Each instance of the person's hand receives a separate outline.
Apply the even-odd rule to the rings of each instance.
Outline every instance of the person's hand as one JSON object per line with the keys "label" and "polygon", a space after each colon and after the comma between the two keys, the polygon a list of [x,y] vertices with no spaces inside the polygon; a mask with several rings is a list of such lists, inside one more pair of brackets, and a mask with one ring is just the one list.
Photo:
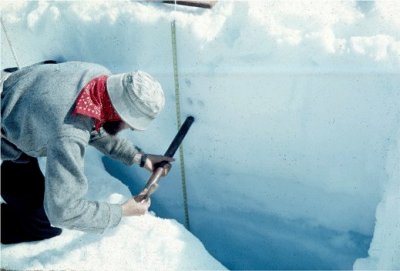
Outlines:
{"label": "person's hand", "polygon": [[149,171],[153,173],[156,169],[158,164],[164,161],[168,163],[162,168],[164,168],[162,176],[166,176],[169,172],[171,168],[171,163],[175,161],[175,159],[174,158],[160,155],[146,154],[147,158],[146,159],[143,167]]}
{"label": "person's hand", "polygon": [[133,198],[130,199],[123,204],[122,205],[122,212],[123,216],[139,216],[145,214],[150,206],[151,202],[149,198],[140,202],[135,202],[137,201]]}

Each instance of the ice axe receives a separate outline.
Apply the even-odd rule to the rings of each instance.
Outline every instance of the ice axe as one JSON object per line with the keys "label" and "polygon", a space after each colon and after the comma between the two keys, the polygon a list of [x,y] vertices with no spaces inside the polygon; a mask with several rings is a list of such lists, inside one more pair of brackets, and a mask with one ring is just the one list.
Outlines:
{"label": "ice axe", "polygon": [[[164,161],[155,165],[155,169],[147,182],[147,183],[143,190],[136,196],[134,198],[136,202],[141,202],[149,198],[152,193],[157,189],[159,181],[162,175],[164,169],[163,167],[169,163]],[[188,116],[180,128],[164,155],[168,157],[173,157],[175,153],[181,144],[189,129],[194,121],[194,116]]]}

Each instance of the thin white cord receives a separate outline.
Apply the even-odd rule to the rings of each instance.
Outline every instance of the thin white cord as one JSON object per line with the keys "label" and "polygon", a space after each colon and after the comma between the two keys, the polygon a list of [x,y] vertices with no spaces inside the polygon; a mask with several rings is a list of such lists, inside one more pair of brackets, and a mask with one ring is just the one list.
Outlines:
{"label": "thin white cord", "polygon": [[19,66],[20,68],[19,62],[16,55],[15,51],[9,38],[5,25],[3,21],[3,18],[2,17],[0,18],[2,27],[7,41],[11,50],[13,57],[18,68]]}

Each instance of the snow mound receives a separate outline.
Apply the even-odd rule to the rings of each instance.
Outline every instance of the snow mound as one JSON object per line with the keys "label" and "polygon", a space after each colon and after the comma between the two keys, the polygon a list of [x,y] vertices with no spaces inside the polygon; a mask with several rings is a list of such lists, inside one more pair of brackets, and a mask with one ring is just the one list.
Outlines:
{"label": "snow mound", "polygon": [[[175,220],[158,218],[152,212],[143,216],[137,217],[124,217],[119,225],[115,228],[107,230],[102,234],[86,233],[79,231],[63,229],[63,233],[59,236],[48,240],[12,245],[1,245],[1,268],[15,270],[116,270],[120,271],[127,270],[185,270],[208,269],[217,270],[226,268],[209,254],[200,241]],[[85,158],[85,173],[88,177],[89,189],[86,197],[90,199],[104,201],[116,204],[126,201],[131,195],[127,187],[104,171],[101,153],[89,146]],[[39,164],[42,170],[45,170],[46,159],[40,159]]]}
{"label": "snow mound", "polygon": [[369,250],[369,257],[365,258],[357,259],[354,265],[354,270],[369,270],[373,269],[380,270],[400,270],[400,185],[400,133],[399,133],[396,147],[392,149],[389,155],[387,165],[389,180],[386,185],[384,195],[382,200],[377,207],[376,216],[376,224],[372,241]]}
{"label": "snow mound", "polygon": [[125,218],[117,228],[108,231],[103,235],[91,234],[70,230],[64,230],[62,235],[45,241],[20,244],[16,245],[1,245],[1,268],[16,270],[147,270],[182,270],[207,269],[220,270],[225,269],[222,265],[209,255],[200,241],[186,230],[182,225],[173,220],[163,219],[148,214],[140,217]]}

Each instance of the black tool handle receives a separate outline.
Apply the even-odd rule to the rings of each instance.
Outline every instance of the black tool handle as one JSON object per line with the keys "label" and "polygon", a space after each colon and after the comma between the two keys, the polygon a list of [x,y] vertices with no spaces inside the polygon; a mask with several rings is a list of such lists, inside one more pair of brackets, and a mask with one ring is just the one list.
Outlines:
{"label": "black tool handle", "polygon": [[[181,144],[183,140],[194,121],[194,117],[192,116],[188,116],[180,128],[175,137],[171,143],[169,147],[165,153],[164,156],[171,157],[173,157],[175,153]],[[159,163],[155,166],[156,168],[165,166],[168,162],[164,161],[160,163]]]}
{"label": "black tool handle", "polygon": [[[162,178],[163,168],[168,162],[164,161],[155,165],[156,169],[151,176],[142,192],[138,195],[134,197],[137,203],[147,199],[157,188],[159,179]],[[163,156],[173,157],[175,153],[181,144],[189,129],[194,121],[194,117],[188,116],[182,125],[179,130],[169,147]]]}

